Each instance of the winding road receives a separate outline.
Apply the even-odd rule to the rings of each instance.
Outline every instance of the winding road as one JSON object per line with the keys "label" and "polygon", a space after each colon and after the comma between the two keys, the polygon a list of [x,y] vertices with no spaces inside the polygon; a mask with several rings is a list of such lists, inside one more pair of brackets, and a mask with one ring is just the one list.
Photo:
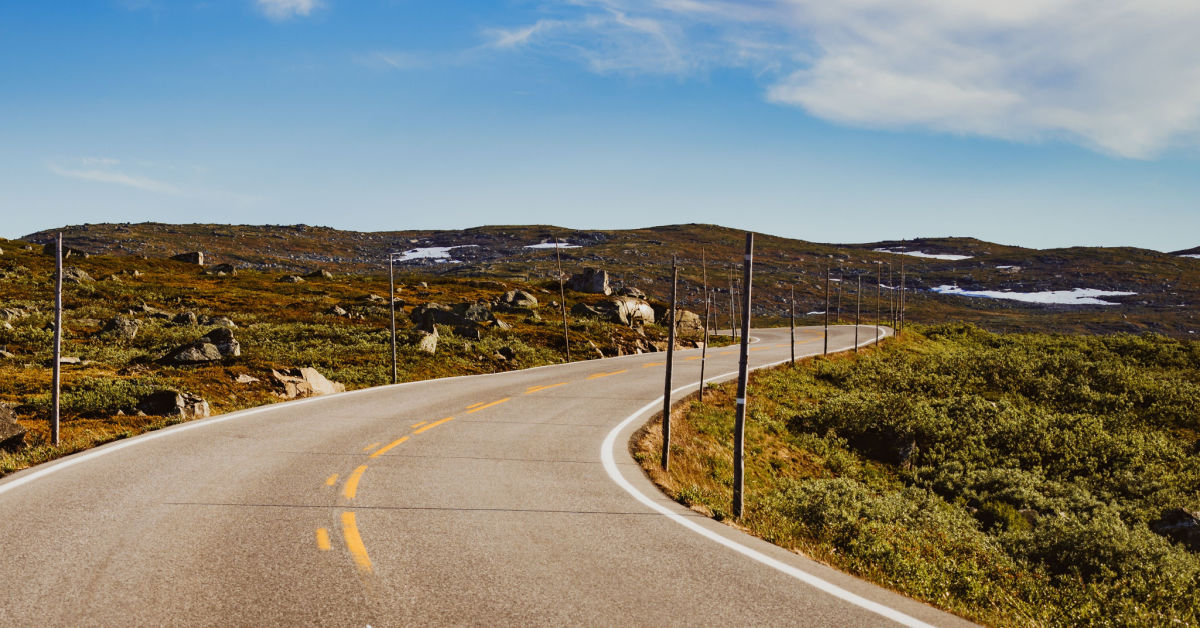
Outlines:
{"label": "winding road", "polygon": [[[661,407],[664,353],[595,360],[495,374],[400,384],[258,408],[185,424],[120,441],[9,476],[0,482],[0,626],[63,625],[284,625],[387,626],[443,624],[636,625],[689,624],[770,625],[967,625],[966,621],[803,558],[699,515],[667,499],[650,483],[628,453],[628,438]],[[789,358],[787,329],[760,329],[749,355],[754,368]],[[695,389],[699,372],[699,350],[676,352],[676,396]],[[723,380],[737,375],[736,347],[709,350],[707,373]],[[797,356],[821,352],[821,329],[797,330]],[[832,327],[830,350],[852,347],[854,327]],[[875,329],[863,327],[863,345],[874,340]]]}

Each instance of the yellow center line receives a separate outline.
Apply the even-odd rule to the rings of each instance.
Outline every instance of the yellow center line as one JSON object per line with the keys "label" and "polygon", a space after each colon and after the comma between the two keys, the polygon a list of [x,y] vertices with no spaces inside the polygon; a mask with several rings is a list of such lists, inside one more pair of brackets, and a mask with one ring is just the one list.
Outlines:
{"label": "yellow center line", "polygon": [[498,405],[506,402],[510,400],[510,398],[504,398],[499,400],[471,409],[466,412],[468,414],[476,412]]}
{"label": "yellow center line", "polygon": [[587,379],[595,379],[625,373],[629,370],[626,369],[617,371],[604,373],[598,373],[588,376]]}
{"label": "yellow center line", "polygon": [[380,442],[376,442],[371,444],[364,447],[362,451],[368,451],[377,447],[382,444]]}
{"label": "yellow center line", "polygon": [[653,362],[642,365],[642,368],[647,368],[657,366],[661,366],[665,365],[665,362]]}
{"label": "yellow center line", "polygon": [[702,356],[692,356],[684,359],[684,361],[691,361],[700,360]]}
{"label": "yellow center line", "polygon": [[466,407],[467,410],[471,409],[476,408],[485,404],[486,402],[481,401],[473,404]]}
{"label": "yellow center line", "polygon": [[530,394],[553,388],[564,385],[568,382],[561,382],[555,384],[547,385],[533,386],[529,388],[525,391],[525,394]]}
{"label": "yellow center line", "polygon": [[343,490],[343,495],[348,499],[354,499],[356,495],[357,487],[362,475],[367,469],[367,465],[363,465],[356,468],[351,475],[346,481]]}
{"label": "yellow center line", "polygon": [[328,530],[324,528],[318,528],[316,531],[316,541],[317,545],[320,550],[327,551],[331,549],[330,538],[329,540]]}
{"label": "yellow center line", "polygon": [[408,440],[410,436],[404,436],[381,448],[370,455],[369,458],[372,459],[376,458],[393,448]]}
{"label": "yellow center line", "polygon": [[448,417],[428,424],[421,428],[414,431],[414,434],[419,434],[432,428],[442,424],[451,420],[455,417]]}
{"label": "yellow center line", "polygon": [[757,351],[766,350],[772,347],[753,347],[755,348],[750,348],[749,351]]}
{"label": "yellow center line", "polygon": [[720,354],[718,355],[729,355],[735,352],[733,351],[723,351],[718,353]]}
{"label": "yellow center line", "polygon": [[355,513],[352,511],[346,511],[342,513],[341,518],[344,536],[347,547],[359,569],[368,573],[372,571],[372,565],[360,535],[357,527]]}
{"label": "yellow center line", "polygon": [[336,483],[339,475],[335,473],[330,476],[325,482],[325,486],[334,486]]}
{"label": "yellow center line", "polygon": [[412,428],[416,428],[421,426],[427,423],[429,421],[422,421],[409,426]]}

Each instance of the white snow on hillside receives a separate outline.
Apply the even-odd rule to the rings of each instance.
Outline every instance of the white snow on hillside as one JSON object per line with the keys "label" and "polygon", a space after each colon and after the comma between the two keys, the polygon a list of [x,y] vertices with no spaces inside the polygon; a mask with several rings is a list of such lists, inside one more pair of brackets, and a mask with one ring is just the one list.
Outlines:
{"label": "white snow on hillside", "polygon": [[[555,249],[555,242],[542,242],[542,243],[531,245],[527,245],[523,248],[538,249]],[[580,248],[580,245],[574,244],[564,241],[560,241],[557,248]]]}
{"label": "white snow on hillside", "polygon": [[906,255],[916,257],[934,259],[955,261],[969,259],[973,256],[950,254],[930,254],[919,251],[903,251],[891,250],[884,248],[878,248],[873,251],[895,254]]}
{"label": "white snow on hillside", "polygon": [[1182,257],[1200,259],[1200,254],[1183,254],[1179,256]]}
{"label": "white snow on hillside", "polygon": [[456,260],[450,260],[450,251],[457,248],[475,247],[478,245],[464,245],[460,246],[440,247],[425,247],[412,249],[404,252],[401,257],[395,259],[399,262],[421,259],[431,259],[437,262],[452,262]]}
{"label": "white snow on hillside", "polygon": [[981,290],[976,291],[964,290],[956,286],[944,285],[931,289],[931,292],[970,297],[1004,299],[1030,303],[1049,304],[1082,305],[1120,305],[1115,303],[1097,298],[1108,296],[1127,296],[1137,294],[1133,292],[1107,291],[1095,289],[1078,288],[1071,290],[1048,291],[1029,293]]}

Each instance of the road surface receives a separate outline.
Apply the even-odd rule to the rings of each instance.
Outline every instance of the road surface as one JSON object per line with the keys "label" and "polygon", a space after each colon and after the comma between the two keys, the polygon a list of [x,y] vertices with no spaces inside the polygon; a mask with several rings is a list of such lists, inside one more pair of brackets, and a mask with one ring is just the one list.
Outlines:
{"label": "road surface", "polygon": [[[709,520],[662,497],[628,454],[628,437],[661,407],[664,353],[597,360],[497,374],[402,384],[254,409],[181,425],[114,443],[0,480],[0,573],[4,573],[0,626],[60,625],[279,625],[388,626],[423,624],[664,624],[797,625],[966,624],[952,616],[835,571]],[[752,367],[789,358],[787,329],[753,331]],[[698,379],[699,350],[676,352],[675,385],[683,395]],[[708,374],[727,378],[737,372],[737,352],[731,347],[709,351]],[[821,330],[804,327],[797,334],[799,355],[821,352]],[[854,327],[841,326],[831,332],[831,350],[851,347]],[[874,339],[874,328],[862,328],[862,339]]]}

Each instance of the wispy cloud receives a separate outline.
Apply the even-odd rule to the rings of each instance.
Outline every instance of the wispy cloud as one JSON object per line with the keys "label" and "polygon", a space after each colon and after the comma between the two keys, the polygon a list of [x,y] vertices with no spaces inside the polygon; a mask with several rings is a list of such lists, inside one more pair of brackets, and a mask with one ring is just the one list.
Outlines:
{"label": "wispy cloud", "polygon": [[176,185],[152,178],[129,173],[118,169],[120,163],[117,159],[105,158],[84,158],[79,160],[78,167],[64,167],[54,163],[49,164],[49,170],[60,176],[81,180],[121,185],[146,191],[164,194],[177,195],[181,193],[181,189]]}
{"label": "wispy cloud", "polygon": [[691,75],[722,67],[744,68],[762,78],[765,99],[841,124],[879,128],[915,128],[1020,141],[1063,139],[1106,153],[1131,158],[1150,158],[1173,145],[1196,144],[1200,137],[1200,47],[1193,42],[1200,29],[1200,4],[1183,0],[1012,0],[1005,2],[964,2],[957,0],[745,0],[570,0],[545,3],[541,21],[484,32],[492,49],[575,58],[594,72]]}
{"label": "wispy cloud", "polygon": [[324,4],[319,0],[254,0],[260,12],[270,19],[275,20],[283,20],[310,15],[315,9],[319,8]]}

